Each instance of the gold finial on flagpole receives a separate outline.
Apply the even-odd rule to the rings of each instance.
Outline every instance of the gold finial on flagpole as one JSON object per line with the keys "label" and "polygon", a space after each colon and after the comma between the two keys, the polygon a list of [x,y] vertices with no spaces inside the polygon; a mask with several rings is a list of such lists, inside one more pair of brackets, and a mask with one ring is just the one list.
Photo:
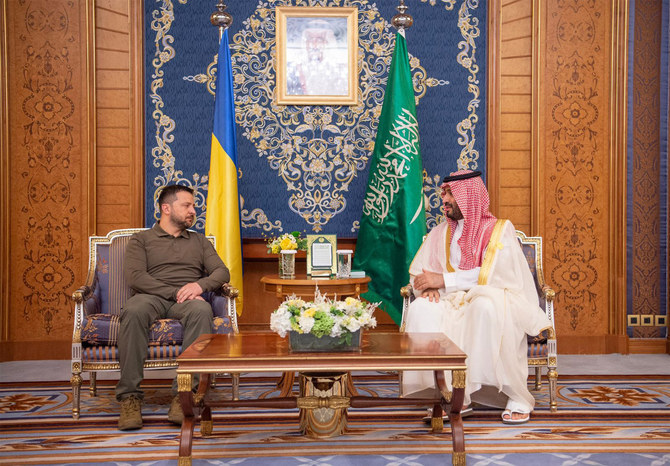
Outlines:
{"label": "gold finial on flagpole", "polygon": [[392,21],[392,25],[398,29],[401,30],[407,29],[413,25],[413,17],[409,14],[405,13],[408,8],[405,4],[404,0],[400,0],[400,4],[396,8],[399,13],[393,16]]}
{"label": "gold finial on flagpole", "polygon": [[219,32],[221,37],[223,35],[223,31],[229,27],[233,21],[233,17],[229,13],[225,11],[226,6],[223,0],[219,0],[217,4],[217,11],[211,14],[210,19],[211,24],[219,28]]}

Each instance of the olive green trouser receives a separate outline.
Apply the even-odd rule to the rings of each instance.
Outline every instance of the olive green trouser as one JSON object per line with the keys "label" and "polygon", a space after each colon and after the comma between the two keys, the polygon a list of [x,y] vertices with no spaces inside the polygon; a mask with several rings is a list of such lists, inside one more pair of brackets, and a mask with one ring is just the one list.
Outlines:
{"label": "olive green trouser", "polygon": [[[136,294],[127,300],[121,311],[118,346],[121,376],[116,388],[116,397],[119,401],[131,395],[143,398],[144,394],[140,388],[140,384],[143,378],[143,366],[148,354],[149,330],[154,321],[167,318],[179,320],[183,328],[183,345],[184,349],[193,343],[199,335],[213,332],[213,312],[209,303],[201,300],[190,300],[180,303],[149,294]],[[177,395],[177,382],[175,377],[172,386],[173,393]],[[198,379],[194,377],[194,387],[197,387]]]}

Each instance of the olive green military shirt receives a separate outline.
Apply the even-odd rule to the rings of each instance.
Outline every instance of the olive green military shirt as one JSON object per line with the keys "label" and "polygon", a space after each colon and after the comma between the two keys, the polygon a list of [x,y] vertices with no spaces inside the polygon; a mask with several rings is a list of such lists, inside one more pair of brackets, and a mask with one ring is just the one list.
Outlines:
{"label": "olive green military shirt", "polygon": [[197,282],[205,292],[218,289],[231,278],[229,271],[208,239],[200,233],[186,230],[176,237],[167,233],[156,223],[153,228],[135,233],[130,239],[125,251],[124,270],[126,281],[132,290],[132,294],[142,293],[154,295],[171,300],[176,300],[176,294],[181,287],[192,282]]}

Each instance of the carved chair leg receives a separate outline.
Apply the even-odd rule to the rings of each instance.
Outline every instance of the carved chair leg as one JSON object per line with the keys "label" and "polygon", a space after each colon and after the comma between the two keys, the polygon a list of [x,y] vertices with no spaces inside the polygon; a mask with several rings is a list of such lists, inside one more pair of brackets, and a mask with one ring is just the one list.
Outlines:
{"label": "carved chair leg", "polygon": [[550,412],[557,412],[557,382],[558,374],[555,367],[549,367],[547,376],[548,376],[549,385],[550,401]]}
{"label": "carved chair leg", "polygon": [[97,396],[97,372],[95,371],[90,371],[89,374],[90,374],[89,385],[89,392],[90,396],[94,397]]}
{"label": "carved chair leg", "polygon": [[80,391],[82,383],[82,378],[80,372],[72,372],[71,382],[73,394],[72,409],[72,416],[74,420],[78,420],[80,415]]}
{"label": "carved chair leg", "polygon": [[232,399],[235,400],[239,400],[239,394],[240,374],[238,373],[231,373],[232,385]]}
{"label": "carved chair leg", "polygon": [[542,376],[542,369],[540,366],[536,366],[535,369],[535,380],[534,389],[537,391],[541,389],[542,383],[541,374]]}

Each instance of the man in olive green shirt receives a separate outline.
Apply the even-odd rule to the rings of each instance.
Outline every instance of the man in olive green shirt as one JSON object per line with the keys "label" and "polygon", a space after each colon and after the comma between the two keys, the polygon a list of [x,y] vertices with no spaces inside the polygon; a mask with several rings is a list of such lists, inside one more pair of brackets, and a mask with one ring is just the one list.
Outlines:
{"label": "man in olive green shirt", "polygon": [[[133,292],[121,310],[118,344],[121,376],[116,388],[116,397],[121,403],[121,413],[118,424],[120,430],[138,429],[142,427],[141,402],[143,395],[140,386],[143,376],[143,366],[147,356],[149,329],[155,320],[167,318],[180,320],[183,328],[183,348],[188,347],[200,334],[213,332],[213,313],[210,304],[201,297],[203,292],[217,290],[230,279],[229,271],[208,239],[202,234],[187,230],[194,222],[196,216],[193,190],[187,186],[170,185],[163,188],[158,200],[161,213],[160,220],[153,228],[134,234],[129,241],[125,252],[124,275]],[[170,421],[179,424],[183,418],[175,379],[173,383],[174,396],[168,415]]]}

